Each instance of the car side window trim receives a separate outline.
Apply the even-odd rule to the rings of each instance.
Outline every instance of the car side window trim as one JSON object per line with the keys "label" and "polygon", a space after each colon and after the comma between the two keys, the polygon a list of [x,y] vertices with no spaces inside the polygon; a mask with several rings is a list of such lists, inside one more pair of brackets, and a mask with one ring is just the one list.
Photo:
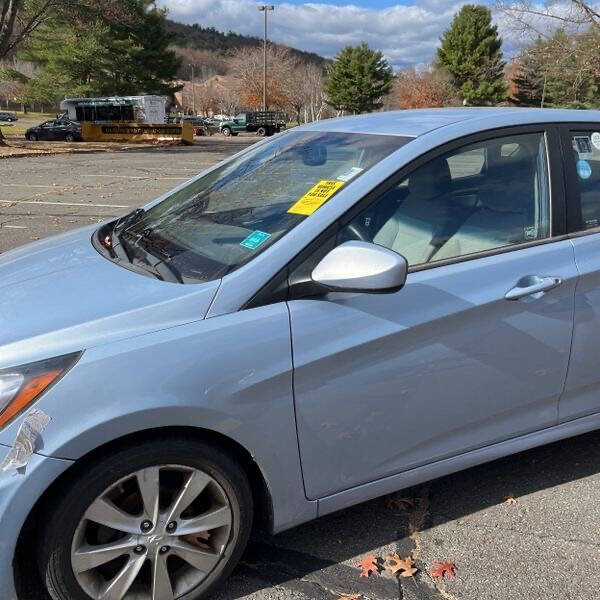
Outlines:
{"label": "car side window trim", "polygon": [[302,295],[304,288],[308,292],[310,287],[309,280],[310,266],[317,263],[335,244],[335,238],[340,230],[384,194],[398,185],[419,167],[436,158],[463,147],[476,143],[513,135],[537,133],[545,136],[551,218],[549,237],[542,239],[483,251],[410,267],[408,273],[416,272],[509,252],[559,241],[566,238],[566,209],[564,176],[559,125],[550,123],[503,127],[484,131],[455,139],[422,155],[400,168],[397,172],[377,186],[307,246],[282,269],[240,309],[251,308],[263,305],[308,296],[309,294]]}

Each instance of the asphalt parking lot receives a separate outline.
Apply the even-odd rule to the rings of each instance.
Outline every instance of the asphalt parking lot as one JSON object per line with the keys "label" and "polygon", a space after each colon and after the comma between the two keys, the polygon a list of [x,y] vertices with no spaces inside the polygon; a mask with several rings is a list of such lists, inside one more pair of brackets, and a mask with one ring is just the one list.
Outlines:
{"label": "asphalt parking lot", "polygon": [[[504,459],[437,480],[416,489],[403,491],[396,507],[380,498],[272,537],[257,534],[228,585],[213,596],[217,600],[304,600],[343,597],[376,600],[420,600],[437,599],[494,600],[527,599],[596,600],[600,585],[600,431]],[[256,138],[215,138],[200,139],[195,147],[144,150],[127,153],[76,154],[0,160],[0,252],[30,241],[122,214],[148,201],[247,144]],[[382,559],[395,551],[404,558],[411,553],[419,570],[414,577],[396,579],[388,570],[364,579],[359,576],[358,561],[369,554]],[[429,574],[435,561],[450,561],[456,563],[456,579],[436,580]],[[43,596],[32,594],[27,600],[42,600]]]}

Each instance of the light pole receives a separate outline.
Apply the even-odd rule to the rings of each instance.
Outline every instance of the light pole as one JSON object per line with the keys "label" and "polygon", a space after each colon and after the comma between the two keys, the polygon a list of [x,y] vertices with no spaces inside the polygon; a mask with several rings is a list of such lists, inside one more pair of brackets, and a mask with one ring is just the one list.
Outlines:
{"label": "light pole", "polygon": [[194,116],[196,115],[195,104],[195,88],[194,71],[195,65],[191,63],[189,65],[191,68],[191,73],[192,95],[192,108]]}
{"label": "light pole", "polygon": [[275,7],[272,5],[268,5],[264,4],[258,6],[258,10],[264,12],[264,33],[263,56],[263,111],[267,111],[267,25],[268,21],[267,19],[268,11],[273,11]]}

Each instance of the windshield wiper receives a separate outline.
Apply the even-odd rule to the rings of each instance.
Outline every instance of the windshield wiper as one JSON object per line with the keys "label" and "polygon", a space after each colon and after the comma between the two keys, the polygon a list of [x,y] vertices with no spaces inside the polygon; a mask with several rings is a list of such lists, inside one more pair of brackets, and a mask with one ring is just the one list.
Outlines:
{"label": "windshield wiper", "polygon": [[[140,237],[136,237],[132,242],[125,241],[123,234],[120,239],[121,243],[126,245],[132,255],[130,262],[132,262],[134,258],[138,258],[151,268],[152,273],[162,280],[177,283],[183,283],[183,280],[178,270],[167,262],[170,257],[158,256],[140,244]],[[127,235],[134,235],[127,232],[123,232]]]}
{"label": "windshield wiper", "polygon": [[146,211],[141,208],[139,208],[119,218],[116,222],[110,234],[110,248],[115,256],[120,260],[131,262],[131,258],[121,240],[120,235],[124,228],[138,221]]}
{"label": "windshield wiper", "polygon": [[119,234],[124,228],[137,222],[145,214],[145,210],[142,208],[137,208],[131,212],[119,218],[116,222],[113,228],[113,233]]}

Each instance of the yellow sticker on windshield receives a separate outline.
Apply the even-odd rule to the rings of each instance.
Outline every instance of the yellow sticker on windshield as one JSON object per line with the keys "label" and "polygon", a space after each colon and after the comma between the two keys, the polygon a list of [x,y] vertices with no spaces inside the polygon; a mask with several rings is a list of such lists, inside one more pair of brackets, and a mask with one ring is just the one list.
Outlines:
{"label": "yellow sticker on windshield", "polygon": [[309,216],[321,206],[343,186],[345,182],[332,180],[321,180],[314,186],[291,207],[287,212],[294,214]]}

